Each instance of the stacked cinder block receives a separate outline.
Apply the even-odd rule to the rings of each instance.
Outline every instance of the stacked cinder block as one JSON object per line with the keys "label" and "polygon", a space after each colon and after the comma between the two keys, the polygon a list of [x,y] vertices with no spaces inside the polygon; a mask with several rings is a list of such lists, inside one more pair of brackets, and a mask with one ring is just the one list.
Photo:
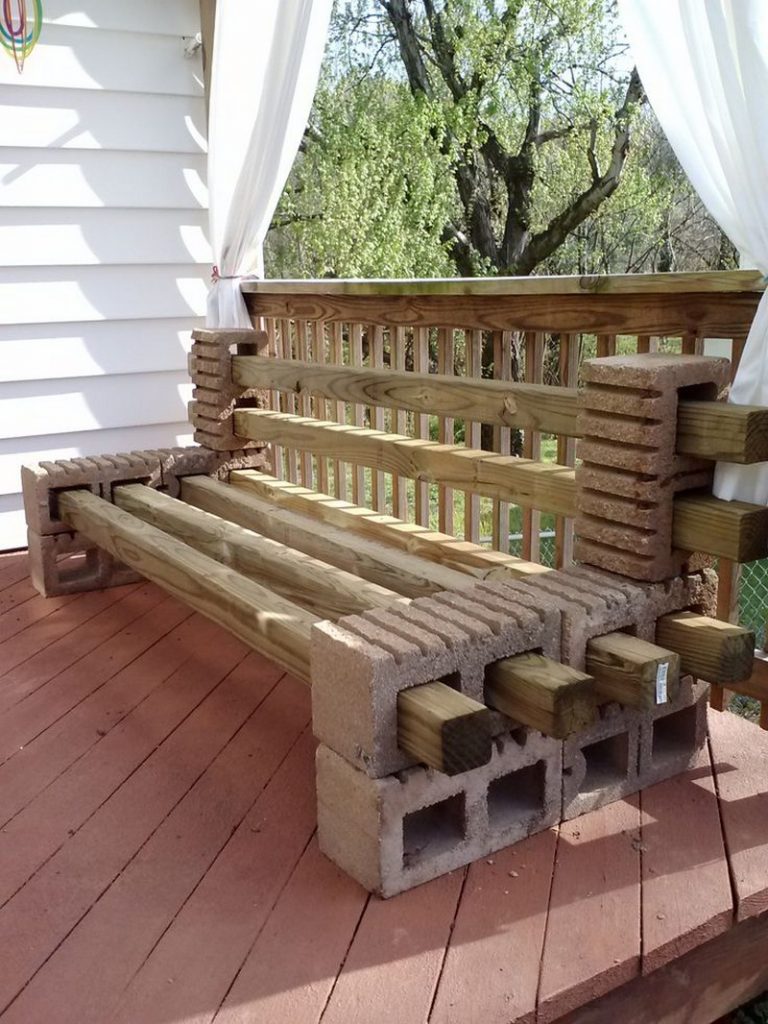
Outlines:
{"label": "stacked cinder block", "polygon": [[260,447],[259,443],[238,438],[233,429],[233,415],[236,408],[261,407],[265,395],[260,390],[243,388],[234,382],[232,368],[232,355],[257,355],[267,344],[267,335],[264,331],[228,329],[204,330],[192,331],[193,342],[188,361],[189,371],[194,387],[193,398],[188,407],[189,420],[194,428],[194,440],[199,444],[216,451],[232,451],[244,448]]}
{"label": "stacked cinder block", "polygon": [[111,502],[114,486],[130,483],[143,483],[178,498],[180,478],[201,473],[225,480],[231,468],[257,468],[264,463],[260,451],[216,451],[195,447],[172,448],[61,460],[22,467],[22,486],[27,527],[31,577],[37,589],[46,596],[76,593],[134,582],[141,578],[135,571],[117,562],[107,553],[67,526],[58,516],[57,495],[63,490],[86,489]]}
{"label": "stacked cinder block", "polygon": [[560,646],[560,614],[546,598],[538,604],[530,593],[525,603],[504,584],[477,584],[458,594],[444,593],[385,611],[373,611],[314,627],[312,649],[313,725],[320,743],[317,756],[318,832],[322,850],[368,889],[388,897],[557,823],[561,815],[562,743],[502,719],[490,764],[450,777],[416,764],[397,747],[397,693],[406,688],[439,679],[482,701],[485,668],[494,661],[533,649],[558,658]]}
{"label": "stacked cinder block", "polygon": [[575,559],[640,580],[656,581],[671,578],[688,565],[690,553],[672,549],[673,500],[676,493],[712,484],[713,463],[675,454],[678,398],[714,399],[728,380],[728,361],[703,357],[655,354],[601,358],[585,362],[582,372],[583,386],[580,396],[579,428],[581,437],[577,453],[582,461],[576,472],[577,503]]}

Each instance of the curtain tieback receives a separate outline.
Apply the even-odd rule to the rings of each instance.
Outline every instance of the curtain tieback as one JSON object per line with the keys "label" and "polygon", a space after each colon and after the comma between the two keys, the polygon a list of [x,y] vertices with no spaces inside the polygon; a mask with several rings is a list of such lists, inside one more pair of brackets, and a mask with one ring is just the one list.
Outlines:
{"label": "curtain tieback", "polygon": [[234,280],[242,278],[244,275],[221,275],[217,265],[213,265],[211,275],[211,279],[214,283],[220,280]]}

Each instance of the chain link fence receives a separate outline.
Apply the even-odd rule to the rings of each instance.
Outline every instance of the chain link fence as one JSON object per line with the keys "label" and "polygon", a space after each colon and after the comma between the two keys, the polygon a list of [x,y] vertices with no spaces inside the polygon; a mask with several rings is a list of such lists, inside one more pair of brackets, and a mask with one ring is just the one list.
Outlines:
{"label": "chain link fence", "polygon": [[739,614],[740,624],[755,631],[757,646],[763,647],[766,637],[766,619],[768,615],[768,559],[748,563],[742,566],[739,593]]}

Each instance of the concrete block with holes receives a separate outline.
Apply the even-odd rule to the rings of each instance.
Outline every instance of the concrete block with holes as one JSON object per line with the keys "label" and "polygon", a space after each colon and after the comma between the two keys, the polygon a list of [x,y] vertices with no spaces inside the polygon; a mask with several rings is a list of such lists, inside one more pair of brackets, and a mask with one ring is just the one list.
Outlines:
{"label": "concrete block with holes", "polygon": [[474,699],[483,701],[485,668],[494,661],[533,649],[558,659],[560,651],[560,613],[547,600],[537,603],[531,592],[523,596],[502,583],[483,583],[469,586],[460,593],[447,592],[383,610],[371,611],[342,619],[338,623],[322,622],[313,628],[311,655],[313,721],[314,733],[323,744],[372,777],[381,778],[415,764],[397,745],[397,695],[403,689],[439,679],[448,683]]}
{"label": "concrete block with holes", "polygon": [[373,778],[324,745],[318,747],[316,762],[319,844],[322,851],[367,889],[386,898],[469,863],[557,823],[560,817],[562,744],[523,727],[497,739],[490,764],[450,778],[420,765],[384,778]]}
{"label": "concrete block with holes", "polygon": [[648,711],[640,711],[611,704],[602,707],[600,721],[590,728],[570,737],[563,743],[563,820],[568,820],[632,794],[680,773],[690,767],[706,739],[706,714],[709,690],[708,684],[685,677],[675,699]]}
{"label": "concrete block with holes", "polygon": [[582,368],[583,387],[580,393],[579,430],[581,437],[578,449],[581,462],[576,472],[577,500],[575,557],[580,561],[640,580],[657,581],[673,577],[689,564],[691,553],[672,549],[673,500],[676,493],[711,485],[714,463],[675,454],[679,397],[713,399],[728,381],[728,361],[703,357],[655,354],[638,356],[618,356],[589,360]]}
{"label": "concrete block with holes", "polygon": [[189,419],[194,429],[194,438],[196,442],[212,450],[221,451],[258,447],[259,443],[237,437],[233,428],[233,415],[236,408],[264,406],[264,394],[261,390],[245,388],[235,383],[232,364],[232,354],[255,355],[265,348],[268,340],[265,332],[254,330],[226,329],[207,330],[201,329],[192,332],[193,343],[188,358],[189,373],[194,386],[193,398],[188,407]]}
{"label": "concrete block with holes", "polygon": [[61,460],[22,467],[22,488],[28,528],[28,544],[32,580],[43,596],[57,596],[136,582],[141,577],[71,529],[58,516],[57,497],[60,492],[75,489],[86,489],[108,501],[112,501],[114,488],[122,484],[141,483],[178,497],[181,479],[185,476],[200,474],[226,479],[230,470],[236,468],[258,468],[264,464],[261,450],[213,451],[201,447],[191,446]]}

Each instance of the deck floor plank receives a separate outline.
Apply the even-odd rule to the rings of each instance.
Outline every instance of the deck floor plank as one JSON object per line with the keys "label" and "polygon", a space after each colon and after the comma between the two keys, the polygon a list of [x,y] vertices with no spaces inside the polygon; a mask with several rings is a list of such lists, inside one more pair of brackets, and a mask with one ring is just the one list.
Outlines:
{"label": "deck floor plank", "polygon": [[[50,958],[20,996],[8,1017],[9,1021],[44,1020],[52,1010],[51,993],[56,992],[60,1007],[56,1013],[60,1024],[95,1024],[112,1019],[112,1003],[139,969],[228,842],[250,808],[255,794],[268,782],[303,726],[294,695],[300,684],[288,680],[278,685],[283,672],[274,665],[267,672],[261,658],[254,653],[241,662],[227,679],[229,712],[237,709],[232,724],[242,718],[232,736],[140,850],[80,922],[61,948]],[[196,972],[189,977],[208,978],[219,948],[214,934],[198,935]],[[294,720],[288,732],[265,730],[258,708],[265,718],[287,716]],[[148,1016],[138,1012],[133,1021],[167,1020],[159,1006]],[[176,978],[186,967],[184,958],[178,958],[170,977]],[[178,990],[185,991],[185,978],[178,978]],[[165,971],[162,987],[172,989]],[[195,1013],[207,1007],[193,1005]]]}
{"label": "deck floor plank", "polygon": [[[49,604],[29,595],[25,555],[0,556],[0,650],[22,659],[0,679],[0,742],[9,759],[0,767],[0,923],[0,1024],[254,1024],[384,1024],[547,1023],[572,1010],[573,1019],[612,1024],[616,1014],[584,1006],[618,1007],[649,986],[695,956],[713,967],[729,961],[719,944],[768,919],[768,735],[732,715],[711,715],[712,778],[708,756],[684,775],[539,836],[389,901],[373,899],[319,854],[316,836],[308,690],[213,625],[147,584]],[[734,891],[739,916],[756,920],[734,925]],[[734,997],[718,987],[718,1007]],[[692,1021],[707,1020],[699,1001]]]}
{"label": "deck floor plank", "polygon": [[0,592],[29,576],[29,562],[26,550],[16,552],[0,553]]}
{"label": "deck floor plank", "polygon": [[638,797],[630,797],[563,824],[560,829],[542,963],[537,1020],[545,1024],[639,975],[641,950],[640,893],[640,818]]}
{"label": "deck floor plank", "polygon": [[647,974],[680,957],[696,946],[728,930],[733,921],[733,899],[708,748],[700,753],[696,765],[686,773],[647,789],[640,794],[642,814],[643,950],[643,972]]}
{"label": "deck floor plank", "polygon": [[144,610],[149,602],[159,603],[164,597],[153,584],[115,588],[110,591],[83,595],[82,599],[64,607],[0,645],[0,712],[10,708],[101,645]]}
{"label": "deck floor plank", "polygon": [[309,729],[309,703],[305,687],[290,677],[284,677],[282,701],[285,708],[293,711],[293,722],[275,730],[267,729],[264,721],[256,726],[264,746],[273,745],[275,755],[288,744],[291,749],[207,874],[122,996],[113,1024],[132,1024],[137,1021],[155,1024],[171,1020],[193,1020],[198,1024],[213,1020],[239,970],[314,832],[314,792],[311,783],[315,745]]}
{"label": "deck floor plank", "polygon": [[[146,750],[145,728],[136,736],[125,736],[133,760],[127,780],[122,765],[117,773],[119,788],[99,806],[76,832],[62,845],[0,911],[0,932],[15,938],[5,951],[5,962],[0,973],[0,1007],[4,1007],[16,996],[139,850],[242,725],[249,713],[247,685],[230,674],[247,653],[242,643],[218,633],[215,649],[202,653],[183,673],[181,692],[175,696],[185,704],[183,721],[158,748]],[[108,786],[97,772],[89,785]],[[134,752],[136,741],[143,745],[139,758]],[[83,789],[86,800],[93,801],[93,794]]]}
{"label": "deck floor plank", "polygon": [[444,961],[446,947],[455,916],[465,875],[465,870],[459,870],[388,900],[372,899],[368,902],[335,986],[321,1018],[322,1024],[347,1024],[351,1021],[364,1021],[368,1024],[423,1024],[427,1019]]}
{"label": "deck floor plank", "polygon": [[[101,646],[91,650],[73,664],[68,664],[58,674],[48,678],[0,716],[0,763],[12,757],[23,747],[87,697],[166,632],[166,618],[163,612],[166,601],[153,586],[146,591],[140,590],[131,595],[115,609],[109,638],[109,649]],[[177,614],[174,606],[169,605],[173,617]]]}
{"label": "deck floor plank", "polygon": [[268,1021],[272,1024],[317,1024],[339,973],[359,920],[368,900],[368,893],[321,854],[315,836],[311,841],[247,957],[215,1019],[215,1024],[250,1024],[254,1021]]}
{"label": "deck floor plank", "polygon": [[[485,1024],[507,1024],[511,1020],[527,1024],[535,1019],[537,989],[557,841],[557,831],[550,829],[470,866],[430,1020],[434,1024],[465,1024],[473,1019]],[[482,979],[482,984],[468,984],[466,979]]]}
{"label": "deck floor plank", "polygon": [[0,827],[30,803],[36,796],[53,783],[72,765],[97,745],[195,653],[194,644],[203,622],[185,607],[170,600],[157,609],[156,618],[158,638],[153,644],[147,636],[148,647],[73,707],[16,752],[0,766]]}
{"label": "deck floor plank", "polygon": [[736,916],[740,920],[768,911],[768,733],[755,729],[754,724],[730,714],[711,711],[709,717],[710,745],[718,789],[726,845],[736,899]]}

